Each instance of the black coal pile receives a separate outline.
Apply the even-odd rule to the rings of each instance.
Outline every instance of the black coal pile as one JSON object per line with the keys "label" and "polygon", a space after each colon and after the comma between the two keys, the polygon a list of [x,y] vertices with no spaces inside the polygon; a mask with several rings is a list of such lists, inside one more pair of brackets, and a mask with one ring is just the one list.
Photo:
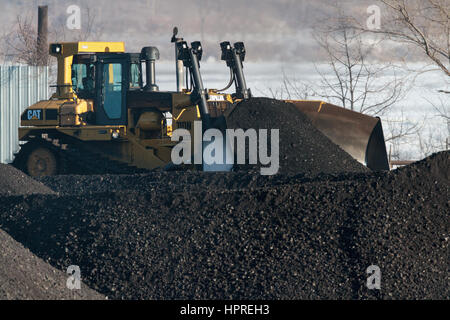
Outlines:
{"label": "black coal pile", "polygon": [[54,268],[37,257],[9,236],[4,231],[0,230],[0,300],[14,300],[18,299],[25,300],[54,300],[105,299],[105,297],[89,288],[82,283],[81,290],[70,290],[66,286],[68,275]]}
{"label": "black coal pile", "polygon": [[[450,152],[442,152],[415,164],[389,173],[361,173],[318,176],[297,175],[266,178],[244,173],[217,176],[203,173],[190,173],[181,178],[181,173],[163,172],[146,175],[118,176],[95,176],[84,179],[78,176],[72,177],[78,184],[76,194],[71,194],[68,186],[62,196],[42,195],[11,197],[0,196],[0,226],[40,257],[62,270],[73,264],[80,266],[83,279],[93,288],[109,297],[123,299],[361,299],[450,299],[448,271],[450,222],[448,173]],[[382,273],[381,290],[369,290],[366,286],[366,269],[372,265],[378,265]],[[63,183],[56,178],[47,182],[57,187],[70,182],[69,175]],[[125,186],[121,189],[118,185],[123,182]]]}
{"label": "black coal pile", "polygon": [[243,189],[251,189],[284,185],[289,184],[296,184],[317,181],[338,181],[358,179],[360,177],[375,176],[379,174],[373,172],[361,173],[352,173],[312,175],[306,174],[286,175],[280,174],[269,176],[263,176],[255,173],[235,172],[180,172],[174,171],[169,174],[163,171],[155,171],[143,174],[125,175],[67,175],[40,177],[36,179],[60,194],[71,195],[78,194],[129,191],[152,192],[164,185],[165,189],[175,193],[183,192],[204,191],[205,186],[215,190],[230,190],[237,191]]}
{"label": "black coal pile", "polygon": [[450,152],[440,152],[432,155],[428,157],[421,161],[412,164],[406,167],[402,167],[392,172],[398,175],[403,175],[407,177],[416,178],[418,177],[430,179],[436,179],[444,183],[450,183]]}
{"label": "black coal pile", "polygon": [[21,171],[9,165],[4,164],[0,164],[0,195],[14,195],[37,194],[50,194],[54,193],[53,191],[41,183],[38,182],[28,176]]}
{"label": "black coal pile", "polygon": [[[263,129],[279,129],[279,144],[280,166],[279,173],[298,173],[317,174],[322,173],[329,174],[347,172],[365,172],[369,170],[354,159],[315,128],[307,117],[292,104],[273,99],[263,98],[253,98],[237,105],[227,119],[227,127],[236,129],[240,128],[246,130],[251,128],[256,130]],[[244,165],[239,167],[243,171],[249,171],[252,166]]]}

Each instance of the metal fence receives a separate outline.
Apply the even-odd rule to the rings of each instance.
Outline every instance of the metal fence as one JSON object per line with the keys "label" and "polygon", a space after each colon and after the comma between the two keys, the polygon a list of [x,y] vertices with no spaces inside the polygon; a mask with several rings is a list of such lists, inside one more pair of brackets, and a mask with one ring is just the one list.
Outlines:
{"label": "metal fence", "polygon": [[18,129],[20,122],[20,115],[27,107],[39,101],[48,99],[49,90],[48,89],[48,67],[21,66],[0,66],[0,163],[9,163],[13,161],[15,152],[19,150],[18,133]]}

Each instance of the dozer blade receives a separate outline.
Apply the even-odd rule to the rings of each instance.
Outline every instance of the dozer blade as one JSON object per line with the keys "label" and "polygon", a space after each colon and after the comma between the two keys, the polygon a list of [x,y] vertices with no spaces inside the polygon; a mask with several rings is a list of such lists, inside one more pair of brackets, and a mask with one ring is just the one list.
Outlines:
{"label": "dozer blade", "polygon": [[381,121],[379,117],[372,117],[331,104],[319,101],[285,100],[285,101],[293,104],[309,118],[314,126],[332,141],[357,160],[365,165],[369,168],[376,171],[381,170],[389,170],[389,166]]}

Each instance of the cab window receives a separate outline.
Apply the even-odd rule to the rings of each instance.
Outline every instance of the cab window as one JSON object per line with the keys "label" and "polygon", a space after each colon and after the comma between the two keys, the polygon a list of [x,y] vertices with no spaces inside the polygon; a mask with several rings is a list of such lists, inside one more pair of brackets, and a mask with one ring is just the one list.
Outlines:
{"label": "cab window", "polygon": [[130,65],[130,88],[140,88],[140,80],[139,82],[140,76],[140,71],[139,64],[134,63]]}
{"label": "cab window", "polygon": [[95,91],[95,65],[91,63],[85,64],[72,64],[72,85],[73,89],[77,95],[85,96],[90,97],[94,95]]}
{"label": "cab window", "polygon": [[111,63],[107,64],[104,64],[103,69],[103,103],[104,109],[106,114],[109,119],[120,119],[122,115],[122,94],[123,90],[122,79],[122,64],[118,63]]}

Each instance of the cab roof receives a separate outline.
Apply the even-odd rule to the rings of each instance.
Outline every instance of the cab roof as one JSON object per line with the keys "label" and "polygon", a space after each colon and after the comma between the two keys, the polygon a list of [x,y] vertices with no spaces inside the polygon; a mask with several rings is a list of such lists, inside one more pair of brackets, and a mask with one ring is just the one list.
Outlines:
{"label": "cab roof", "polygon": [[50,44],[49,53],[54,56],[69,56],[74,55],[80,53],[96,53],[119,52],[125,52],[125,47],[124,42],[90,42],[84,41],[82,42],[66,42],[54,43]]}

